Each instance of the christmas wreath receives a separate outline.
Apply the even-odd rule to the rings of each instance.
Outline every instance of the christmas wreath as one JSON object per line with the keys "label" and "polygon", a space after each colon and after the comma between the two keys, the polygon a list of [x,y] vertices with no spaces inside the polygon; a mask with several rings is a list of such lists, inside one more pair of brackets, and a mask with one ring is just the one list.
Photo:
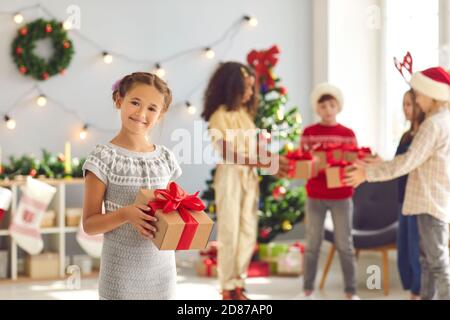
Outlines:
{"label": "christmas wreath", "polygon": [[[42,19],[38,19],[23,26],[18,30],[18,34],[12,44],[12,55],[20,73],[30,76],[38,80],[45,80],[54,75],[59,73],[63,74],[68,66],[74,53],[73,45],[61,23],[54,20],[47,21]],[[45,38],[51,38],[54,52],[51,58],[47,61],[33,53],[37,41]]]}

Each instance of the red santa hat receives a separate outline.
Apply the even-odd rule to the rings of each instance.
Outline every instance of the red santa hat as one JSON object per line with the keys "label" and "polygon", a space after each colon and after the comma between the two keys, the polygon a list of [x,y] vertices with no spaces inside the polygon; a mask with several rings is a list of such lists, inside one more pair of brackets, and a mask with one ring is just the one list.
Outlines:
{"label": "red santa hat", "polygon": [[410,83],[413,89],[418,91],[424,95],[440,101],[450,101],[450,75],[441,67],[433,67],[420,72],[414,73],[411,79]]}
{"label": "red santa hat", "polygon": [[316,110],[318,103],[322,96],[326,95],[330,95],[335,98],[337,102],[339,107],[339,111],[341,111],[343,106],[343,95],[341,90],[337,87],[328,83],[321,83],[316,86],[313,90],[310,97],[312,106],[313,106],[314,110]]}

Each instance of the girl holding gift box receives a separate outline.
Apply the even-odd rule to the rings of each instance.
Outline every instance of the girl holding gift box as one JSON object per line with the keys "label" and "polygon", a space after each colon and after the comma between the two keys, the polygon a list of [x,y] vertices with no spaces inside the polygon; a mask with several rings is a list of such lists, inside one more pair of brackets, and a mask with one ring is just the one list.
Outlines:
{"label": "girl holding gift box", "polygon": [[406,153],[396,156],[393,160],[376,164],[368,164],[362,161],[357,161],[355,165],[357,169],[348,174],[347,183],[357,186],[366,180],[370,182],[390,180],[408,174],[405,196],[402,211],[404,215],[413,215],[417,216],[420,244],[421,280],[421,299],[432,299],[437,288],[440,299],[450,299],[450,269],[448,244],[449,240],[450,202],[450,113],[448,105],[450,98],[450,77],[442,67],[436,67],[414,73],[410,83],[416,95],[416,102],[426,115],[425,119],[418,129],[410,146]]}
{"label": "girl holding gift box", "polygon": [[[411,293],[410,300],[416,300],[420,299],[420,288],[421,276],[419,238],[419,233],[417,223],[417,216],[413,215],[403,215],[400,209],[399,216],[399,225],[397,233],[397,264],[402,284],[405,290],[410,290]],[[404,154],[411,145],[413,138],[424,119],[425,115],[418,105],[415,101],[416,96],[413,89],[409,89],[403,96],[403,111],[406,119],[410,122],[410,129],[404,133],[397,148],[396,155]],[[400,204],[403,205],[407,180],[407,175],[398,178],[398,199]],[[364,161],[370,163],[380,163],[382,159],[377,157]]]}
{"label": "girl holding gift box", "polygon": [[252,71],[245,65],[235,62],[222,63],[210,80],[205,95],[204,110],[202,114],[203,119],[209,122],[209,132],[214,146],[226,162],[218,165],[214,178],[215,200],[216,204],[218,235],[218,273],[223,299],[247,300],[244,290],[246,272],[252,256],[257,237],[257,216],[259,192],[258,178],[255,167],[269,167],[280,162],[280,170],[288,171],[288,160],[269,154],[269,161],[265,163],[256,156],[259,151],[257,145],[254,119],[257,103],[254,91],[255,83],[255,77]]}
{"label": "girl holding gift box", "polygon": [[[335,244],[339,253],[345,284],[345,295],[347,299],[359,299],[356,294],[355,277],[355,256],[351,232],[352,228],[352,222],[353,204],[352,199],[353,191],[352,187],[328,188],[323,169],[317,176],[308,180],[306,186],[307,193],[306,214],[306,247],[304,271],[304,297],[310,297],[313,293],[320,248],[323,239],[324,223],[327,211],[331,210],[334,226]],[[358,145],[353,131],[338,123],[336,119],[338,113],[342,110],[343,100],[342,92],[335,86],[325,83],[317,86],[311,94],[311,102],[320,118],[320,123],[305,128],[301,140],[301,148],[308,151],[322,145]]]}
{"label": "girl holding gift box", "polygon": [[[168,109],[172,99],[172,94],[166,83],[154,74],[142,72],[135,72],[124,77],[113,85],[112,97],[116,108],[120,111],[121,123],[121,130],[109,143],[98,145],[88,157],[83,167],[85,179],[85,189],[83,215],[83,228],[88,235],[104,234],[99,283],[99,291],[100,299],[168,299],[174,296],[176,282],[175,251],[159,251],[150,240],[154,237],[155,227],[151,224],[157,219],[147,213],[150,208],[145,205],[133,205],[136,195],[140,189],[165,189],[169,182],[178,178],[181,174],[181,170],[172,152],[163,146],[152,144],[147,137],[152,128],[162,117]],[[102,205],[104,201],[106,214],[102,214]]]}

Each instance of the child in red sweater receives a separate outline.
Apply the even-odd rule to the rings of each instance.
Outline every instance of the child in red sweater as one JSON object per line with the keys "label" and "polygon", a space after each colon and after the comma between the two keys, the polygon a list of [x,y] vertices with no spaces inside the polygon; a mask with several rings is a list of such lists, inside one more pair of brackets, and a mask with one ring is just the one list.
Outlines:
{"label": "child in red sweater", "polygon": [[[352,200],[353,188],[347,187],[331,189],[327,188],[325,175],[322,170],[317,177],[308,180],[306,187],[307,192],[306,217],[306,246],[304,274],[304,291],[305,297],[310,297],[313,292],[319,254],[324,232],[324,223],[327,211],[331,211],[334,228],[334,242],[339,253],[345,284],[345,295],[347,299],[359,299],[356,294],[355,275],[356,264],[352,236],[352,222],[353,204]],[[342,92],[336,87],[325,83],[317,86],[311,94],[311,102],[320,118],[320,122],[305,128],[301,140],[301,147],[306,150],[311,150],[322,145],[331,143],[336,144],[349,144],[358,145],[354,132],[336,121],[337,114],[342,110],[343,99]]]}

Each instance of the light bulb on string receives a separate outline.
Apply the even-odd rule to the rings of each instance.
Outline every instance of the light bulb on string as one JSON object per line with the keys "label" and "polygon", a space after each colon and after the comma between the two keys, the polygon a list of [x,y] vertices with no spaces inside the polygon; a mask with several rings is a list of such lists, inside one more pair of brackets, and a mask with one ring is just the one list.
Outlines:
{"label": "light bulb on string", "polygon": [[258,24],[258,19],[257,21],[256,17],[251,16],[247,15],[242,18],[245,20],[250,27],[256,27]]}
{"label": "light bulb on string", "polygon": [[155,65],[155,69],[154,73],[159,77],[163,79],[166,74],[166,72],[164,68],[163,69],[160,63],[156,63]]}
{"label": "light bulb on string", "polygon": [[106,51],[101,55],[103,55],[103,59],[104,63],[109,64],[111,64],[113,60],[113,56],[107,52]]}
{"label": "light bulb on string", "polygon": [[277,113],[277,119],[280,121],[284,119],[284,111],[281,107],[276,113]]}
{"label": "light bulb on string", "polygon": [[79,136],[81,140],[85,140],[87,136],[88,132],[87,133],[88,126],[89,125],[85,124],[79,134]]}
{"label": "light bulb on string", "polygon": [[47,99],[45,95],[41,94],[37,97],[36,102],[36,104],[40,107],[44,107],[47,103]]}
{"label": "light bulb on string", "polygon": [[195,114],[197,110],[195,106],[193,105],[188,101],[186,101],[186,105],[187,111],[189,114],[193,115]]}
{"label": "light bulb on string", "polygon": [[15,13],[13,17],[13,19],[16,24],[19,24],[23,22],[24,20],[24,19],[23,15],[19,12],[17,13]]}
{"label": "light bulb on string", "polygon": [[204,49],[204,56],[208,59],[214,59],[215,55],[215,53],[213,49],[209,47],[208,47]]}
{"label": "light bulb on string", "polygon": [[72,29],[72,22],[69,20],[65,20],[63,23],[63,28],[64,30],[68,30]]}
{"label": "light bulb on string", "polygon": [[302,117],[300,113],[296,113],[295,118],[296,122],[300,124],[302,123]]}
{"label": "light bulb on string", "polygon": [[11,130],[15,129],[16,125],[16,121],[12,119],[7,115],[4,116],[4,120],[6,123],[6,127]]}

